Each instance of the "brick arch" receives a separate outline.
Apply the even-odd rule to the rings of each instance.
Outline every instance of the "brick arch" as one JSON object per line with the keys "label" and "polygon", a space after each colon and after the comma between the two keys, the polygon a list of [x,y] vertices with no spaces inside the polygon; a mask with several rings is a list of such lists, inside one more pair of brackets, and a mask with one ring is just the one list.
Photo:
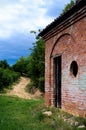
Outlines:
{"label": "brick arch", "polygon": [[56,45],[57,45],[57,44],[63,37],[67,36],[73,40],[75,42],[74,38],[73,37],[73,36],[68,33],[64,33],[66,34],[62,34],[55,42],[53,46],[50,54],[50,58],[51,58]]}

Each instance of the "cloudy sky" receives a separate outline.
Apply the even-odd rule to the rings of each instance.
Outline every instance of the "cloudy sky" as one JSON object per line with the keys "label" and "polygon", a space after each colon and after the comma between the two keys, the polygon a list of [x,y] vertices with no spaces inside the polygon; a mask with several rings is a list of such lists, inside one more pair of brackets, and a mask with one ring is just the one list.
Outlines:
{"label": "cloudy sky", "polygon": [[28,49],[32,47],[32,44],[35,40],[34,35],[29,32],[32,30],[38,31],[38,29],[42,29],[46,27],[46,25],[50,24],[56,17],[58,17],[64,7],[70,0],[0,0],[0,60],[4,60],[5,59],[7,60],[9,64],[14,64],[18,58],[19,58],[22,56],[28,56],[30,53]]}

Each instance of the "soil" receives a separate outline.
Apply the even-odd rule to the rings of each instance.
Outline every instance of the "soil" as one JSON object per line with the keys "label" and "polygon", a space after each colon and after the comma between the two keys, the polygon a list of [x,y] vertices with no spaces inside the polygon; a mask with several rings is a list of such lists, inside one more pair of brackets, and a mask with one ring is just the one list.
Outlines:
{"label": "soil", "polygon": [[30,79],[25,77],[21,77],[19,83],[18,83],[14,85],[13,84],[13,89],[12,90],[8,90],[8,92],[4,95],[11,96],[17,96],[21,98],[28,99],[38,98],[41,97],[42,93],[38,90],[34,93],[36,94],[31,94],[25,91],[25,88],[28,83],[30,83]]}

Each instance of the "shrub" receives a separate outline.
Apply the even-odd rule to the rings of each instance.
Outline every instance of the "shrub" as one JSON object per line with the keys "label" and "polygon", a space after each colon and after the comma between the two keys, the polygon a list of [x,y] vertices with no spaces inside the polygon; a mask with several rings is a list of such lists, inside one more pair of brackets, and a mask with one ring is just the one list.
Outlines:
{"label": "shrub", "polygon": [[39,88],[41,92],[44,92],[44,77],[40,77],[39,80]]}
{"label": "shrub", "polygon": [[31,82],[26,86],[26,91],[32,94],[34,94],[35,93],[37,89],[34,84],[35,83]]}
{"label": "shrub", "polygon": [[14,82],[19,79],[20,75],[17,73],[11,70],[7,69],[0,68],[0,90],[1,90],[8,87],[10,85]]}

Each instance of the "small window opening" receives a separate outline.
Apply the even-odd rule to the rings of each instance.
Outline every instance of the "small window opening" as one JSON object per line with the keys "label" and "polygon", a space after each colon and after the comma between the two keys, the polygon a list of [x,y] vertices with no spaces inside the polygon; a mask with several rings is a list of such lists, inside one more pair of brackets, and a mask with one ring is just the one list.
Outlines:
{"label": "small window opening", "polygon": [[78,65],[76,61],[72,61],[70,68],[70,71],[73,76],[76,77],[78,72]]}

